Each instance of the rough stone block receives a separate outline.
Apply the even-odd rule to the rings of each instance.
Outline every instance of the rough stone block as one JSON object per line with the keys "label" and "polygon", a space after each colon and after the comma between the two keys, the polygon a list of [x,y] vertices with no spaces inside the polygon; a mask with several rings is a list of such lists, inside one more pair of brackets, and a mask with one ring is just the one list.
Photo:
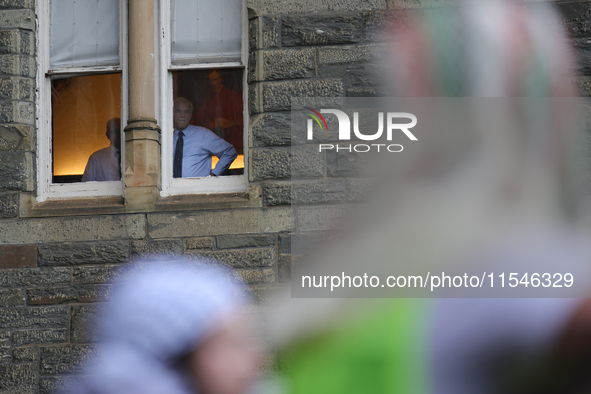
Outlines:
{"label": "rough stone block", "polygon": [[262,247],[267,246],[274,245],[276,241],[276,237],[273,235],[243,235],[235,235],[231,236],[217,236],[217,245],[219,249],[235,248],[258,247]]}
{"label": "rough stone block", "polygon": [[23,347],[19,348],[12,348],[12,357],[14,363],[35,362],[39,360],[38,348],[34,347]]}
{"label": "rough stone block", "polygon": [[96,338],[94,337],[93,330],[98,319],[101,314],[104,313],[105,308],[105,304],[91,304],[87,305],[75,305],[71,307],[71,325],[70,327],[71,343],[88,343],[95,342]]}
{"label": "rough stone block", "polygon": [[371,179],[346,179],[347,201],[360,201],[367,197],[371,196],[372,188],[373,185]]}
{"label": "rough stone block", "polygon": [[20,346],[34,344],[49,344],[64,343],[68,341],[68,329],[38,329],[36,330],[18,330],[12,332],[12,340],[13,346]]}
{"label": "rough stone block", "polygon": [[325,162],[323,153],[317,151],[317,148],[313,146],[305,146],[301,147],[295,147],[291,149],[267,148],[252,149],[252,177],[254,181],[276,179],[287,179],[293,177],[303,177],[307,178],[318,177],[322,177],[324,173]]}
{"label": "rough stone block", "polygon": [[[32,191],[34,188],[34,157],[31,152],[0,152],[0,191]],[[2,122],[1,115],[2,108],[0,108],[0,122]],[[22,242],[14,242],[18,243]]]}
{"label": "rough stone block", "polygon": [[386,45],[382,44],[373,44],[369,45],[351,45],[343,46],[321,47],[318,48],[318,65],[325,65],[346,64],[372,62],[379,61],[385,59],[388,53]]}
{"label": "rough stone block", "polygon": [[[455,6],[468,4],[472,4],[472,0],[419,0],[421,1],[413,0],[387,0],[387,9],[404,9],[427,8],[436,7]],[[557,1],[555,0],[548,0],[551,1]]]}
{"label": "rough stone block", "polygon": [[[297,232],[318,231],[325,231],[337,229],[346,229],[351,223],[356,210],[355,206],[347,205],[342,205],[338,206],[299,206],[297,210]],[[298,238],[300,246],[302,238]]]}
{"label": "rough stone block", "polygon": [[232,249],[212,251],[194,251],[187,252],[187,255],[197,259],[202,259],[208,262],[211,261],[220,262],[234,268],[247,268],[270,267],[275,265],[276,261],[275,252],[274,248],[247,248],[243,249]]}
{"label": "rough stone block", "polygon": [[63,284],[70,284],[72,278],[70,268],[29,268],[7,269],[0,270],[0,288],[32,287],[53,286]]}
{"label": "rough stone block", "polygon": [[385,67],[370,64],[356,65],[346,67],[345,82],[347,88],[359,87],[363,88],[380,86],[384,83],[383,79],[385,74]]}
{"label": "rough stone block", "polygon": [[10,218],[17,217],[19,212],[19,196],[17,192],[0,193],[0,218]]}
{"label": "rough stone block", "polygon": [[333,12],[337,11],[341,13],[357,11],[386,9],[386,0],[366,0],[362,1],[356,0],[325,0],[321,1],[313,0],[284,0],[279,2],[275,0],[248,0],[247,4],[249,19],[258,16],[283,14],[288,15],[329,12]]}
{"label": "rough stone block", "polygon": [[42,347],[39,371],[41,375],[53,375],[80,371],[87,365],[93,355],[96,354],[96,348],[91,345],[67,345],[56,347]]}
{"label": "rough stone block", "polygon": [[4,29],[10,29],[17,28],[31,30],[35,30],[35,15],[33,11],[28,9],[24,9],[20,10],[4,10],[0,12],[0,25]]}
{"label": "rough stone block", "polygon": [[6,53],[30,55],[35,55],[35,35],[30,31],[19,29],[11,29],[9,30],[0,30],[0,53]]}
{"label": "rough stone block", "polygon": [[418,16],[423,10],[398,10],[393,12],[376,11],[372,12],[365,12],[363,15],[362,32],[363,30],[363,40],[375,42],[376,41],[391,40],[392,34],[396,33],[398,29],[406,24],[413,18]]}
{"label": "rough stone block", "polygon": [[[27,267],[29,268],[37,266],[37,249],[35,245],[4,245],[0,247],[0,269],[11,268],[23,268]],[[2,282],[0,278],[0,287]]]}
{"label": "rough stone block", "polygon": [[316,65],[315,52],[314,48],[299,48],[296,49],[261,50],[251,53],[250,57],[249,78],[250,81],[262,81],[287,79],[308,78],[315,77],[316,73],[315,69]]}
{"label": "rough stone block", "polygon": [[0,290],[0,307],[3,308],[10,307],[25,306],[25,299],[23,291],[20,289],[12,289],[8,290]]}
{"label": "rough stone block", "polygon": [[291,234],[287,233],[283,234],[279,234],[278,239],[278,252],[281,254],[291,254]]}
{"label": "rough stone block", "polygon": [[345,66],[340,65],[338,66],[319,66],[317,71],[318,75],[318,77],[323,78],[340,78],[344,77],[345,73]]}
{"label": "rough stone block", "polygon": [[579,73],[587,75],[591,74],[591,43],[589,39],[585,38],[579,38],[574,40],[573,40],[576,56],[578,61]]}
{"label": "rough stone block", "polygon": [[362,177],[367,174],[369,167],[369,163],[370,157],[361,153],[342,151],[337,152],[333,151],[328,151],[326,157],[326,165],[327,175],[330,177]]}
{"label": "rough stone block", "polygon": [[0,79],[0,100],[18,100],[33,101],[35,96],[35,82],[32,78],[14,77],[5,77]]}
{"label": "rough stone block", "polygon": [[576,3],[567,3],[559,4],[558,8],[563,17],[566,30],[570,33],[571,37],[583,37],[591,35],[591,10],[588,2],[580,2]]}
{"label": "rough stone block", "polygon": [[271,283],[275,283],[276,276],[274,269],[266,268],[268,269],[240,269],[233,271],[234,276],[238,281],[242,281],[247,284]]}
{"label": "rough stone block", "polygon": [[268,209],[241,209],[218,211],[204,211],[174,214],[166,213],[156,213],[148,214],[148,233],[151,238],[172,237],[188,237],[217,235],[270,233],[290,231],[293,223],[290,208],[277,207]]}
{"label": "rough stone block", "polygon": [[291,276],[291,255],[280,254],[278,260],[278,281],[281,283],[286,283],[290,282]]}
{"label": "rough stone block", "polygon": [[346,198],[346,182],[343,180],[320,180],[316,181],[304,181],[292,182],[291,195],[291,204],[313,204],[333,202],[343,202]]}
{"label": "rough stone block", "polygon": [[370,87],[366,88],[362,87],[355,87],[351,88],[347,88],[346,93],[347,97],[387,97],[389,92],[385,89],[376,87]]}
{"label": "rough stone block", "polygon": [[184,246],[185,250],[207,249],[210,250],[214,249],[215,245],[215,238],[211,237],[203,237],[199,238],[195,238],[189,239],[184,240]]}
{"label": "rough stone block", "polygon": [[0,310],[0,327],[7,329],[17,328],[21,329],[28,328],[37,328],[41,329],[56,328],[67,328],[68,322],[68,306],[45,306],[43,307],[33,307],[13,309],[6,309]]}
{"label": "rough stone block", "polygon": [[23,8],[34,9],[35,4],[35,0],[0,0],[0,9],[16,9]]}
{"label": "rough stone block", "polygon": [[44,376],[39,378],[39,394],[50,394],[63,393],[67,387],[75,387],[75,381],[81,377],[70,375],[63,375],[61,376]]}
{"label": "rough stone block", "polygon": [[33,142],[34,130],[33,126],[23,125],[0,125],[0,151],[32,151],[34,147]]}
{"label": "rough stone block", "polygon": [[275,146],[286,146],[291,144],[291,113],[266,113],[254,116],[250,122],[250,134],[251,134],[254,147]]}
{"label": "rough stone block", "polygon": [[361,40],[361,14],[343,15],[333,14],[331,15],[316,15],[286,16],[282,18],[282,45],[285,47],[307,45],[319,45],[342,44],[358,42]]}
{"label": "rough stone block", "polygon": [[265,183],[262,185],[263,199],[263,204],[266,206],[291,205],[291,182],[272,182],[270,183]]}
{"label": "rough stone block", "polygon": [[37,374],[33,364],[22,364],[18,365],[4,365],[0,366],[0,391],[4,394],[37,394]]}
{"label": "rough stone block", "polygon": [[104,265],[102,266],[80,267],[74,267],[72,271],[73,284],[97,284],[106,283],[119,280],[121,278],[120,265]]}
{"label": "rough stone block", "polygon": [[0,74],[7,75],[12,75],[30,77],[35,77],[36,70],[36,66],[35,57],[26,55],[10,54],[0,55]]}
{"label": "rough stone block", "polygon": [[253,181],[273,179],[287,179],[291,177],[291,151],[288,149],[280,149],[260,148],[251,150],[252,173],[251,176]]}
{"label": "rough stone block", "polygon": [[262,83],[262,110],[256,112],[266,112],[287,111],[291,110],[291,97],[344,97],[344,85],[342,79],[330,78],[325,79],[315,79],[291,81],[270,82]]}
{"label": "rough stone block", "polygon": [[98,241],[96,242],[65,242],[39,245],[37,249],[38,251],[38,262],[39,266],[62,266],[88,264],[118,263],[129,259],[130,250],[129,241]]}
{"label": "rough stone block", "polygon": [[158,258],[167,258],[179,256],[183,254],[183,241],[179,239],[174,240],[166,239],[162,239],[158,240],[140,240],[132,241],[132,260],[146,260]]}
{"label": "rough stone block", "polygon": [[11,359],[11,353],[10,351],[11,347],[11,343],[10,332],[5,331],[0,333],[0,364],[10,363]]}
{"label": "rough stone block", "polygon": [[346,182],[343,180],[323,180],[313,181],[304,181],[282,182],[263,184],[263,196],[265,205],[312,204],[335,202],[341,202],[346,200]]}
{"label": "rough stone block", "polygon": [[72,285],[70,286],[64,286],[26,290],[28,302],[29,305],[43,305],[56,304],[68,302],[88,302],[105,300],[109,298],[111,287],[108,285]]}
{"label": "rough stone block", "polygon": [[325,158],[323,153],[319,152],[317,147],[313,146],[304,146],[300,147],[293,147],[291,150],[292,159],[291,168],[291,178],[310,178],[323,177],[325,170]]}
{"label": "rough stone block", "polygon": [[248,87],[248,111],[251,116],[257,113],[263,112],[263,98],[262,94],[263,84],[259,83],[251,83]]}
{"label": "rough stone block", "polygon": [[253,51],[258,49],[271,48],[275,48],[280,46],[281,35],[280,18],[276,17],[259,17],[250,20],[249,27],[249,40],[250,50]]}
{"label": "rough stone block", "polygon": [[96,241],[121,238],[126,239],[140,239],[145,237],[145,216],[141,214],[129,214],[127,215],[100,215],[88,217],[55,218],[30,219],[15,221],[0,221],[0,244],[44,243],[57,242]]}
{"label": "rough stone block", "polygon": [[587,76],[582,76],[577,79],[577,83],[579,88],[580,94],[583,97],[591,97],[591,77]]}

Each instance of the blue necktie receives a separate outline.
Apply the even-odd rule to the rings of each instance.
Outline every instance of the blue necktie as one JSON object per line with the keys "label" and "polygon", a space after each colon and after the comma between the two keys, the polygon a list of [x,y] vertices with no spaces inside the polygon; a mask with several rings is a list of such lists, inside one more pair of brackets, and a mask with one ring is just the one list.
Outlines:
{"label": "blue necktie", "polygon": [[184,133],[180,130],[176,144],[174,155],[173,164],[173,177],[178,178],[182,177],[182,165],[183,155],[184,141],[183,136],[184,138]]}

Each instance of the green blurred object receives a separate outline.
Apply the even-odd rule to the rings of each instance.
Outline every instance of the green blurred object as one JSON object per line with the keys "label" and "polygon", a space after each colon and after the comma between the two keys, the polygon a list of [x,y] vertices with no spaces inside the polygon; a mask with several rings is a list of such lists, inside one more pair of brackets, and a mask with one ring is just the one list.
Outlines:
{"label": "green blurred object", "polygon": [[395,299],[388,300],[386,305],[376,308],[336,325],[311,338],[294,343],[280,356],[279,369],[286,379],[289,393],[324,394],[329,393],[350,394],[369,393],[409,393],[418,394],[428,392],[427,337],[425,328],[430,326],[425,322],[429,304],[427,300]]}

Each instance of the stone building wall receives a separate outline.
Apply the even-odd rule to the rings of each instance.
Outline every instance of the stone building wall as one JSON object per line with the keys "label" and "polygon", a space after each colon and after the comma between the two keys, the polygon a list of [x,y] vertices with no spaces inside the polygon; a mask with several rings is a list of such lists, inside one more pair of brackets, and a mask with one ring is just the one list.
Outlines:
{"label": "stone building wall", "polygon": [[[303,96],[338,97],[384,95],[376,75],[388,68],[383,64],[387,44],[381,40],[380,30],[424,6],[420,0],[306,0],[299,1],[249,0],[249,132],[251,190],[260,191],[249,207],[238,208],[210,205],[204,210],[62,216],[57,213],[47,217],[22,217],[24,197],[36,191],[36,130],[35,125],[36,29],[35,0],[0,0],[0,393],[50,393],[59,387],[66,372],[81,368],[95,347],[88,326],[109,294],[119,266],[149,259],[154,255],[177,256],[184,255],[218,259],[230,265],[257,293],[267,288],[280,286],[290,279],[290,234],[317,230],[306,215],[323,215],[357,200],[364,185],[328,157],[304,152],[293,165],[306,165],[311,177],[300,184],[298,200],[319,206],[314,212],[291,207],[290,97]],[[581,62],[581,88],[587,96],[591,91],[591,8],[588,2],[564,1],[559,3],[576,44]],[[454,3],[441,0],[426,5]]]}

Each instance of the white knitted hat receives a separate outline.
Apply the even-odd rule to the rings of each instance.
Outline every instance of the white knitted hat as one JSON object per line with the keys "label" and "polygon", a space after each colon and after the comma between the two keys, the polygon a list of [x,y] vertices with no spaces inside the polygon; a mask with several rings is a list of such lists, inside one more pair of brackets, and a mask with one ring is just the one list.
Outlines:
{"label": "white knitted hat", "polygon": [[196,265],[192,262],[184,261],[173,263],[157,261],[148,263],[135,264],[123,275],[121,283],[115,286],[110,302],[97,326],[96,334],[102,344],[95,360],[90,365],[87,372],[90,377],[70,391],[80,393],[154,393],[183,394],[191,392],[187,384],[186,377],[173,366],[179,358],[192,350],[216,331],[223,319],[238,313],[245,301],[244,293],[235,283],[229,271],[218,267]]}

